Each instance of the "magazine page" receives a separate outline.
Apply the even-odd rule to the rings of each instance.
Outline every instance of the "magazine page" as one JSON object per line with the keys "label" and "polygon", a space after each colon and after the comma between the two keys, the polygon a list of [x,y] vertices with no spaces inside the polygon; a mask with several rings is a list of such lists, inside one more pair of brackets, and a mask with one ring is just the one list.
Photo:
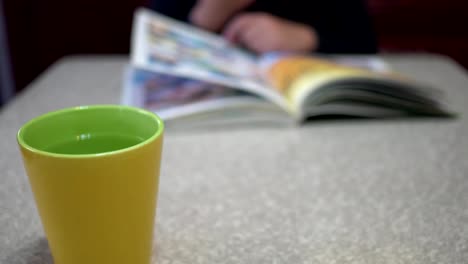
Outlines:
{"label": "magazine page", "polygon": [[[301,113],[301,105],[305,97],[312,93],[326,83],[341,78],[347,78],[359,76],[367,76],[371,72],[383,72],[388,70],[389,68],[384,62],[374,57],[342,56],[336,56],[320,57],[317,55],[313,56],[309,56],[301,54],[275,53],[270,53],[260,57],[258,65],[263,77],[266,80],[285,98],[291,111],[297,114]],[[301,80],[308,77],[306,82]]]}
{"label": "magazine page", "polygon": [[294,111],[303,115],[307,114],[305,109],[315,106],[338,101],[345,102],[350,105],[362,104],[371,105],[421,113],[425,112],[431,114],[444,112],[436,98],[440,97],[440,92],[432,87],[415,81],[407,77],[391,71],[389,67],[370,58],[351,56],[317,57],[289,54],[271,54],[263,59],[262,68],[264,75],[279,92],[283,94]]}
{"label": "magazine page", "polygon": [[186,118],[190,116],[208,116],[208,113],[222,112],[225,119],[229,119],[227,115],[235,109],[244,109],[243,111],[258,109],[268,112],[282,111],[279,107],[259,97],[241,90],[229,88],[222,85],[209,83],[184,77],[170,75],[158,72],[149,71],[128,66],[124,75],[124,89],[122,99],[122,104],[140,107],[154,112],[166,121],[174,119]]}
{"label": "magazine page", "polygon": [[279,93],[262,80],[261,75],[257,70],[257,57],[231,44],[222,38],[210,33],[180,22],[147,9],[140,8],[136,11],[132,37],[132,64],[136,67],[159,72],[205,81],[251,92],[259,95],[275,103],[284,109],[285,101]]}
{"label": "magazine page", "polygon": [[381,73],[388,73],[392,71],[392,67],[382,59],[374,55],[328,55],[326,56],[318,57],[320,58],[331,61],[338,64],[350,67],[360,68],[374,72]]}

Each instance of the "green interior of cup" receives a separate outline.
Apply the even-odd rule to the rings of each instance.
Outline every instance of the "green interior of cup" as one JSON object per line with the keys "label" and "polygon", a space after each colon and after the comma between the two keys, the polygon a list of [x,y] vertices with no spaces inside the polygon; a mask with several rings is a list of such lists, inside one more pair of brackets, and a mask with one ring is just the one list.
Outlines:
{"label": "green interior of cup", "polygon": [[88,106],[64,109],[46,114],[36,118],[25,124],[20,130],[18,134],[18,141],[22,146],[31,150],[60,155],[93,155],[113,152],[123,150],[147,142],[162,133],[163,127],[163,123],[159,117],[152,113],[138,108],[123,106],[101,105],[99,106]]}

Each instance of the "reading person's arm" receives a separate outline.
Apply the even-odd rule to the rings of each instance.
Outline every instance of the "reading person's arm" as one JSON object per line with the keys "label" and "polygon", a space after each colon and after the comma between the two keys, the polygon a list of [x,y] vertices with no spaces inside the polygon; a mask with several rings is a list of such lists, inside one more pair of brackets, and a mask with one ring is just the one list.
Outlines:
{"label": "reading person's arm", "polygon": [[225,28],[223,34],[229,41],[236,43],[256,52],[261,53],[272,51],[301,52],[307,52],[316,49],[318,42],[317,35],[313,28],[305,24],[302,24],[287,20],[262,12],[250,12],[238,15],[232,19]]}
{"label": "reading person's arm", "polygon": [[[233,31],[225,28],[236,21],[243,14],[251,14],[260,12],[270,14],[270,19],[258,15],[253,23],[251,18],[242,20],[249,20],[254,27],[236,27],[235,34],[226,33],[231,36],[236,35],[242,44],[251,43],[246,46],[261,46],[253,49],[263,52],[267,49],[288,49],[292,51],[316,51],[326,53],[375,53],[377,49],[376,39],[364,0],[317,0],[311,1],[293,0],[171,0],[151,0],[151,7],[155,10],[172,17],[186,22],[191,21],[195,24],[210,30],[218,31],[221,23],[227,23],[223,30]],[[265,37],[269,37],[269,41],[255,36],[254,32],[261,32]],[[256,21],[263,21],[260,25]],[[264,23],[265,19],[271,22]],[[254,38],[260,39],[258,43]],[[234,13],[239,13],[236,17]]]}

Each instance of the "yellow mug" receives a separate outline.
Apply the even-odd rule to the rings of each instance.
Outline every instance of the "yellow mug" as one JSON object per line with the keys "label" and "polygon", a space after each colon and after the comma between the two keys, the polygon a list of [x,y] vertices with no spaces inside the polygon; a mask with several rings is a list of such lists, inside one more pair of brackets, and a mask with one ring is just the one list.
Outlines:
{"label": "yellow mug", "polygon": [[31,120],[19,130],[17,138],[36,203],[55,264],[150,264],[151,253],[157,197],[164,125],[160,118],[150,112],[136,108],[113,105],[98,105],[64,109],[49,113]]}

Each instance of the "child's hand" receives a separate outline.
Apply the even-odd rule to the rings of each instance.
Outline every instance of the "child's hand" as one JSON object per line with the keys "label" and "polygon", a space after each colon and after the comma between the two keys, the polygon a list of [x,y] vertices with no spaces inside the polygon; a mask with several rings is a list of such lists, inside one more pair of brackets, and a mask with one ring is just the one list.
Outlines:
{"label": "child's hand", "polygon": [[245,13],[237,16],[228,24],[223,33],[226,38],[231,41],[242,45],[256,52],[262,53],[272,51],[305,52],[315,50],[318,44],[318,39],[314,29],[306,25],[297,23],[290,21],[264,13]]}
{"label": "child's hand", "polygon": [[195,6],[191,11],[189,16],[192,23],[202,28],[212,31],[216,31],[220,30],[229,18],[235,13],[253,3],[256,0],[197,0]]}

